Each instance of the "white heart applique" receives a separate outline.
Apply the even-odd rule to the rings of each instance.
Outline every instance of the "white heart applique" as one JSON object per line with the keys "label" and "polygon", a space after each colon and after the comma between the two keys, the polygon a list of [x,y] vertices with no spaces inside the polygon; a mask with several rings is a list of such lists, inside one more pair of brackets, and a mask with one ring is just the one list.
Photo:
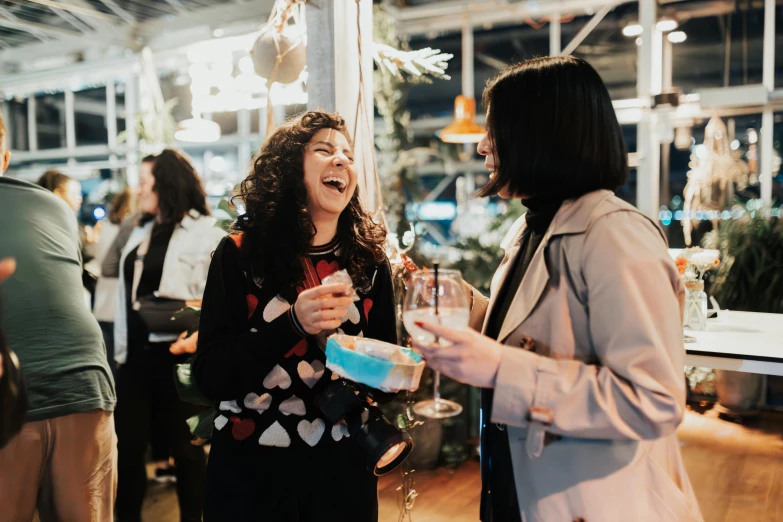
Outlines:
{"label": "white heart applique", "polygon": [[276,365],[265,378],[262,385],[267,389],[273,389],[278,386],[282,389],[287,389],[291,384],[291,379],[287,372],[280,366]]}
{"label": "white heart applique", "polygon": [[297,367],[298,374],[303,381],[309,388],[313,388],[313,387],[323,375],[325,368],[323,363],[319,360],[315,360],[311,363],[304,361],[300,362]]}
{"label": "white heart applique", "polygon": [[288,311],[290,307],[290,303],[280,295],[278,295],[269,302],[266,306],[263,313],[263,317],[265,321],[270,323]]}
{"label": "white heart applique", "polygon": [[341,423],[336,423],[332,428],[331,433],[332,437],[335,441],[339,441],[344,437],[350,437],[347,426]]}
{"label": "white heart applique", "polygon": [[290,437],[283,427],[276,421],[264,431],[259,439],[259,444],[264,446],[283,447],[289,447],[291,442]]}
{"label": "white heart applique", "polygon": [[224,416],[222,415],[217,416],[214,421],[214,426],[215,426],[217,430],[222,430],[226,425],[228,423],[228,419]]}
{"label": "white heart applique", "polygon": [[354,324],[358,324],[360,320],[359,310],[353,302],[346,310],[348,314],[347,314],[346,318],[343,323],[347,320]]}
{"label": "white heart applique", "polygon": [[239,413],[243,410],[238,406],[237,401],[222,401],[219,406],[219,409],[223,411],[230,411],[233,413]]}
{"label": "white heart applique", "polygon": [[304,420],[300,421],[297,427],[297,430],[300,436],[306,443],[312,447],[316,445],[320,440],[325,430],[325,422],[319,418],[311,422]]}
{"label": "white heart applique", "polygon": [[304,404],[303,400],[294,395],[290,398],[282,402],[279,407],[280,412],[287,416],[291,414],[299,416],[304,416],[306,412],[305,404]]}
{"label": "white heart applique", "polygon": [[256,410],[260,414],[267,410],[271,406],[272,398],[270,394],[266,393],[260,396],[255,393],[248,393],[244,400],[244,405],[246,408]]}

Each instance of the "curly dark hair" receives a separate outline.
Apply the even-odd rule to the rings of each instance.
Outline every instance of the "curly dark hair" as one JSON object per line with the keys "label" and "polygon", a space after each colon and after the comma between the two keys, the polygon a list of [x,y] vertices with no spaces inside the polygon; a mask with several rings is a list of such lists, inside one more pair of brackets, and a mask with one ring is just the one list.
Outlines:
{"label": "curly dark hair", "polygon": [[[145,157],[141,162],[146,163],[152,163],[152,175],[155,180],[154,190],[158,196],[158,204],[162,223],[171,224],[178,224],[187,212],[193,209],[206,216],[211,214],[206,199],[206,194],[200,177],[192,164],[185,155],[173,149],[165,149],[158,154]],[[149,217],[143,217],[142,222],[146,221]]]}
{"label": "curly dark hair", "polygon": [[[290,296],[292,289],[304,282],[304,269],[299,260],[310,246],[317,231],[307,204],[307,193],[304,181],[304,148],[319,130],[333,129],[341,133],[352,143],[342,116],[321,111],[308,111],[278,128],[265,142],[254,159],[251,172],[241,184],[241,191],[235,198],[245,210],[233,227],[243,233],[241,252],[254,268],[264,274],[265,284],[270,284],[273,291]],[[341,242],[340,265],[346,268],[358,288],[368,287],[370,268],[386,261],[383,245],[386,237],[385,227],[374,222],[360,205],[358,188],[338,220],[337,237]]]}

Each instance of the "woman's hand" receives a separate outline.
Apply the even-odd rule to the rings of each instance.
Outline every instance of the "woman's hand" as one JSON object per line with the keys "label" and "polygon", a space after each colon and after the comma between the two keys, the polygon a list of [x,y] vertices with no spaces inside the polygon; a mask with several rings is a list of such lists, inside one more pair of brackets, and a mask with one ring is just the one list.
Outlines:
{"label": "woman's hand", "polygon": [[332,284],[319,286],[300,293],[294,305],[294,310],[297,319],[304,330],[311,335],[315,335],[325,330],[334,330],[341,326],[342,320],[348,313],[346,309],[353,304],[352,298],[343,296],[347,290],[345,284]]}
{"label": "woman's hand", "polygon": [[440,337],[452,343],[450,346],[441,346],[434,344],[424,344],[412,338],[413,346],[422,352],[428,365],[435,370],[460,382],[482,388],[494,388],[497,374],[504,346],[496,341],[479,333],[472,329],[456,330],[432,323],[416,322],[417,326]]}
{"label": "woman's hand", "polygon": [[196,353],[198,337],[198,330],[189,337],[186,337],[188,333],[187,331],[182,333],[174,343],[170,346],[169,350],[173,355],[191,354]]}
{"label": "woman's hand", "polygon": [[199,299],[195,300],[186,300],[185,302],[185,306],[187,307],[200,308],[202,307],[202,299]]}

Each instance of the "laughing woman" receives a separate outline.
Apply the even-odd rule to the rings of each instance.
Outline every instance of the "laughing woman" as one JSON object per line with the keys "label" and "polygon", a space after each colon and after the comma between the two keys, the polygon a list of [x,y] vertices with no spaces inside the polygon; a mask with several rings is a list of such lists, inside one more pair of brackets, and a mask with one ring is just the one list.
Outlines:
{"label": "laughing woman", "polygon": [[609,95],[597,72],[587,62],[571,57],[533,59],[510,67],[491,80],[484,93],[488,130],[477,149],[494,175],[482,194],[520,198],[528,210],[503,241],[506,255],[493,280],[490,302],[475,292],[472,326],[478,330],[456,331],[433,325],[425,327],[453,343],[447,347],[420,345],[430,366],[457,380],[482,388],[482,520],[497,522],[698,522],[702,519],[681,458],[675,430],[683,418],[685,395],[683,371],[685,362],[681,316],[683,286],[667,250],[666,238],[655,222],[613,194],[627,179],[627,152]]}
{"label": "laughing woman", "polygon": [[[385,237],[384,227],[374,224],[360,206],[352,148],[342,117],[312,110],[280,128],[264,143],[248,178],[242,183],[241,200],[246,212],[237,222],[237,231],[218,246],[210,268],[201,315],[199,345],[193,369],[196,383],[203,393],[220,404],[207,471],[205,521],[323,522],[332,521],[373,522],[377,520],[377,481],[342,424],[328,425],[313,403],[315,395],[332,380],[323,351],[325,336],[339,328],[349,335],[362,335],[396,344],[396,334],[391,273],[382,247]],[[361,301],[355,302],[344,296],[345,285],[320,285],[324,277],[342,268],[348,270]]]}

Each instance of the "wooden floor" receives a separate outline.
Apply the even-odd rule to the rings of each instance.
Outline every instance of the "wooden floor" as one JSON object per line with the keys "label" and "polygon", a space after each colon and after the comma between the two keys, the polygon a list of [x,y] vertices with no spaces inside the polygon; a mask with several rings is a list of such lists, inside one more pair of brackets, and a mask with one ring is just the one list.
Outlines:
{"label": "wooden floor", "polygon": [[[756,425],[742,426],[719,419],[716,412],[710,411],[702,414],[689,412],[679,432],[685,462],[706,522],[783,522],[783,413],[767,412]],[[478,518],[480,486],[479,467],[477,461],[468,461],[455,470],[416,471],[415,475],[417,496],[412,514],[414,522],[475,522]],[[144,522],[178,522],[178,511],[174,487],[170,485],[156,485],[149,488],[144,510]],[[381,479],[379,489],[381,522],[397,522],[399,514],[399,476],[395,473]]]}

